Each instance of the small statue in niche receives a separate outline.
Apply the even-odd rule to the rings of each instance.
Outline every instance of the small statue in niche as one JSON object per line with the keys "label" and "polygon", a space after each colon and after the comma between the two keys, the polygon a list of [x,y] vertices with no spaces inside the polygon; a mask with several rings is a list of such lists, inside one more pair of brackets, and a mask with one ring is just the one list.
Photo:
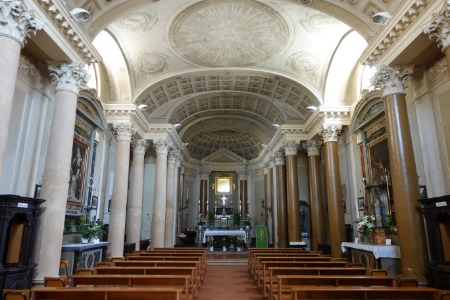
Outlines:
{"label": "small statue in niche", "polygon": [[226,210],[224,207],[222,211],[222,216],[226,216]]}

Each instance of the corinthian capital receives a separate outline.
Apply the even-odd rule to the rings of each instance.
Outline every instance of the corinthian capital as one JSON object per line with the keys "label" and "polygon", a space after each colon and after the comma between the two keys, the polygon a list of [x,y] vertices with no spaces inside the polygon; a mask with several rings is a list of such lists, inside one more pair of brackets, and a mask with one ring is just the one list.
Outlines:
{"label": "corinthian capital", "polygon": [[31,35],[35,35],[37,30],[43,29],[43,24],[35,20],[33,16],[34,12],[31,10],[25,10],[22,6],[21,1],[0,1],[0,36],[7,36],[15,40],[23,47],[26,42],[26,38]]}
{"label": "corinthian capital", "polygon": [[308,156],[315,156],[313,155],[319,156],[320,154],[320,148],[322,144],[322,142],[320,141],[313,140],[309,140],[305,142],[302,145],[305,150],[307,150]]}
{"label": "corinthian capital", "polygon": [[342,126],[343,125],[333,124],[324,124],[323,127],[322,136],[325,143],[328,142],[337,142],[337,139],[340,134],[340,133]]}
{"label": "corinthian capital", "polygon": [[178,155],[178,153],[177,152],[172,150],[168,152],[168,162],[169,164],[173,164],[175,165],[177,161]]}
{"label": "corinthian capital", "polygon": [[444,12],[440,13],[433,13],[433,19],[432,23],[428,27],[423,30],[425,34],[428,34],[430,38],[435,36],[437,39],[438,46],[442,47],[443,52],[450,44],[450,21],[449,23],[450,15],[450,5],[447,1],[447,8]]}
{"label": "corinthian capital", "polygon": [[124,141],[131,142],[132,135],[137,131],[131,123],[116,123],[118,124],[114,124],[114,131],[117,137],[117,140],[120,141]]}
{"label": "corinthian capital", "polygon": [[163,139],[159,139],[154,141],[154,147],[158,155],[162,154],[163,155],[167,155],[170,147],[171,147],[171,145],[170,141]]}
{"label": "corinthian capital", "polygon": [[274,153],[274,158],[276,166],[277,165],[284,165],[285,163],[283,152],[279,151],[278,151]]}
{"label": "corinthian capital", "polygon": [[285,150],[285,154],[288,155],[297,155],[298,144],[296,141],[292,140],[287,140],[283,141],[283,147]]}
{"label": "corinthian capital", "polygon": [[63,64],[59,67],[53,66],[49,66],[50,75],[52,76],[53,82],[56,86],[56,91],[66,91],[71,92],[78,95],[81,86],[86,85],[90,77],[81,66],[79,62],[75,62],[70,64]]}
{"label": "corinthian capital", "polygon": [[394,94],[406,94],[405,89],[406,83],[410,78],[410,74],[412,74],[413,68],[412,66],[407,66],[401,70],[399,65],[393,68],[386,66],[382,66],[379,72],[377,72],[371,80],[373,85],[382,89],[382,95],[383,97]]}
{"label": "corinthian capital", "polygon": [[138,154],[145,155],[145,153],[149,145],[148,141],[145,139],[139,139],[132,142],[132,146],[133,152],[134,154]]}

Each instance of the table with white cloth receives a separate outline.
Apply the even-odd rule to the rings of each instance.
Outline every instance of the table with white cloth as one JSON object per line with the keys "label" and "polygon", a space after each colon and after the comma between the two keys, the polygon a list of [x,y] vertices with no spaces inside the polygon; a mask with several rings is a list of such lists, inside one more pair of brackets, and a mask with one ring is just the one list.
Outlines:
{"label": "table with white cloth", "polygon": [[396,276],[401,273],[401,269],[400,258],[401,258],[400,247],[393,245],[377,244],[357,243],[345,242],[340,245],[343,252],[348,252],[352,262],[358,263],[362,263],[364,267],[373,268],[384,269],[388,270],[388,274],[391,276]]}
{"label": "table with white cloth", "polygon": [[206,244],[207,236],[241,236],[242,241],[246,241],[246,231],[244,230],[208,230],[208,229],[203,232],[203,235],[202,242]]}

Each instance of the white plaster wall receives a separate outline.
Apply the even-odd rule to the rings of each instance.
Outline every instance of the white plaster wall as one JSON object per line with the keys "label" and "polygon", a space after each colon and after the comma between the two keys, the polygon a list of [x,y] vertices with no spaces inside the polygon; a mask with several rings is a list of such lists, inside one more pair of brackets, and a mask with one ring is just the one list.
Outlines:
{"label": "white plaster wall", "polygon": [[35,89],[18,79],[16,87],[7,142],[3,174],[0,183],[0,193],[7,193],[30,197],[34,197],[35,184],[39,183],[42,177],[38,175],[39,164],[45,164],[41,160],[45,159],[45,155],[42,157],[41,147],[47,148],[46,139],[48,133],[43,132],[47,123],[51,123],[47,120],[47,116],[52,110],[52,104],[48,111],[48,99]]}

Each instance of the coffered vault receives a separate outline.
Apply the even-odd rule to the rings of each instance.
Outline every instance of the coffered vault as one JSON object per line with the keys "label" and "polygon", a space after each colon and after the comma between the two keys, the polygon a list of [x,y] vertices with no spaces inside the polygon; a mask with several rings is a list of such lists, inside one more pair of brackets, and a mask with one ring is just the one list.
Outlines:
{"label": "coffered vault", "polygon": [[[248,160],[256,159],[264,149],[263,144],[269,144],[278,130],[272,124],[301,128],[299,132],[305,133],[322,121],[327,113],[349,111],[349,106],[358,98],[362,86],[355,86],[353,90],[345,89],[349,80],[355,80],[362,62],[371,64],[384,59],[384,53],[413,21],[414,17],[426,10],[428,1],[358,0],[323,1],[305,0],[205,0],[126,1],[122,0],[67,0],[67,8],[82,7],[91,13],[90,22],[77,24],[94,42],[102,57],[97,71],[103,85],[99,89],[101,99],[110,107],[127,104],[146,104],[149,109],[138,114],[147,127],[159,124],[182,124],[177,132],[192,158],[199,160],[221,149],[226,149]],[[395,17],[385,28],[372,23],[372,15],[384,10]],[[42,6],[61,8],[58,2],[50,0],[39,0]],[[105,34],[110,36],[110,43],[95,43]],[[308,110],[309,106],[320,106],[320,113]]]}

